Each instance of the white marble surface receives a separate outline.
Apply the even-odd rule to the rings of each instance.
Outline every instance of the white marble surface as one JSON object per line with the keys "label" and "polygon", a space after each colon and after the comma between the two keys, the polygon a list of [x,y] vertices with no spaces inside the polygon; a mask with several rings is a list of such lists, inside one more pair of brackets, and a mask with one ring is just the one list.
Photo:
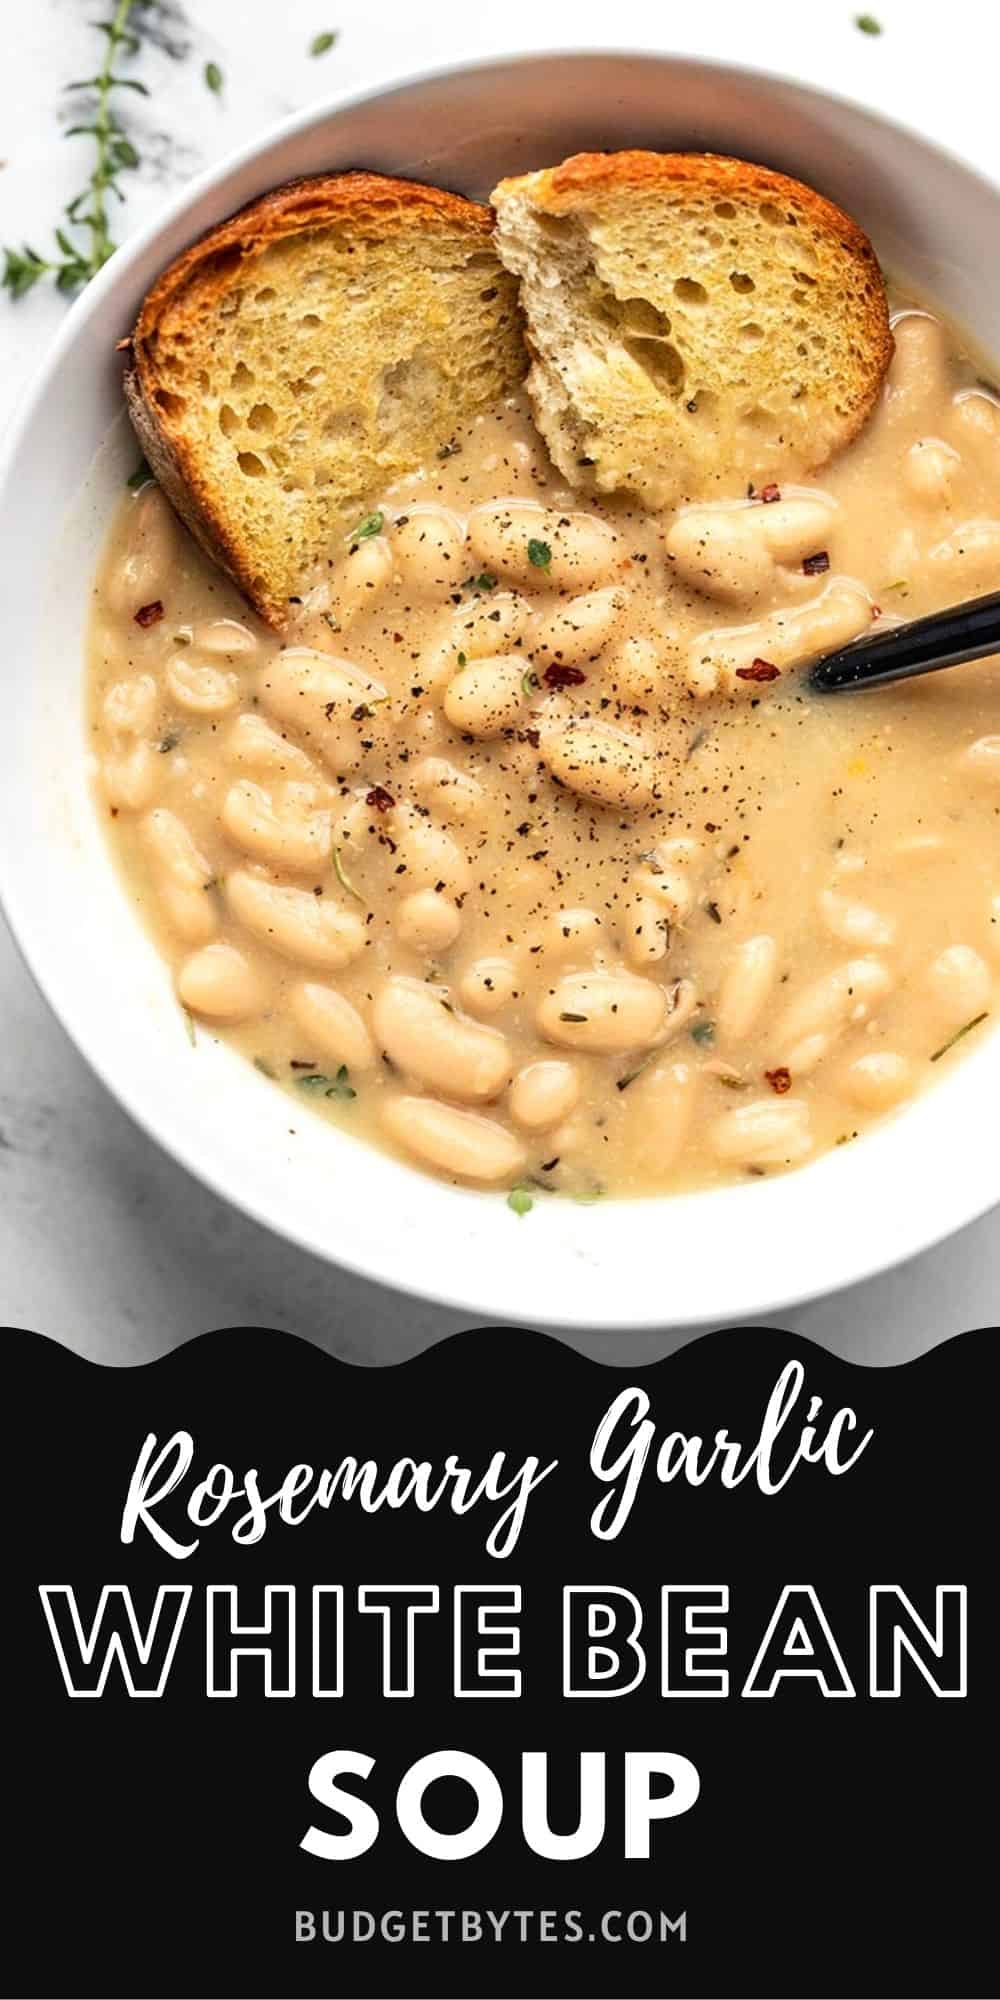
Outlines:
{"label": "white marble surface", "polygon": [[[143,164],[125,178],[129,196],[117,219],[120,237],[194,172],[294,108],[419,69],[516,49],[629,46],[721,57],[781,71],[866,100],[1000,172],[995,85],[1000,38],[994,11],[973,0],[872,0],[885,32],[877,39],[858,33],[850,4],[794,0],[707,0],[697,9],[633,0],[626,17],[585,0],[510,0],[493,10],[440,0],[431,8],[353,0],[167,0],[143,8],[150,42],[139,69],[152,94],[120,99]],[[209,1197],[142,1137],[85,1068],[35,992],[6,933],[0,934],[0,1323],[33,1326],[100,1360],[124,1364],[154,1356],[207,1327],[255,1322],[286,1327],[345,1354],[374,1363],[397,1358],[458,1327],[460,1318],[346,1277],[284,1244]],[[71,122],[61,84],[94,69],[97,38],[87,23],[103,11],[76,0],[35,0],[4,18],[5,101],[0,180],[0,238],[47,247],[52,221],[86,172],[86,140],[63,139],[59,124]],[[840,1352],[870,1363],[901,1362],[960,1330],[1000,1317],[1000,1212],[893,1275],[785,1316],[786,1323]],[[0,421],[66,308],[41,286],[17,307],[0,298]],[[656,1336],[590,1336],[579,1343],[606,1359],[645,1360],[685,1338],[666,1328]],[[307,51],[315,33],[338,30],[335,49],[316,60]],[[218,98],[207,91],[202,74],[207,60],[218,62],[226,82]]]}

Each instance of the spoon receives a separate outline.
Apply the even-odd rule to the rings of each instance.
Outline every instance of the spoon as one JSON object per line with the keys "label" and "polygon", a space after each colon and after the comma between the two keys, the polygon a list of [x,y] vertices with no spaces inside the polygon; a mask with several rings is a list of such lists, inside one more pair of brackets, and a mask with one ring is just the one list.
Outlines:
{"label": "spoon", "polygon": [[839,650],[821,658],[808,672],[810,686],[825,693],[870,688],[935,671],[1000,652],[1000,590],[872,635],[866,633]]}

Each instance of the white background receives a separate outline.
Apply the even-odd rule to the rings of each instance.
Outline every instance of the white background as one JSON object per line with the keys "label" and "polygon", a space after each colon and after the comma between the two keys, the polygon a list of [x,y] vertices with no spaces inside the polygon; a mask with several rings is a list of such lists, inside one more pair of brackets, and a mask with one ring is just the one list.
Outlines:
{"label": "white background", "polygon": [[[119,238],[200,168],[296,108],[410,72],[515,49],[624,46],[713,56],[779,71],[867,101],[1000,175],[999,34],[984,0],[872,0],[884,34],[864,36],[841,0],[702,0],[698,6],[631,0],[628,9],[557,0],[400,6],[384,0],[165,0],[140,9],[148,44],[131,73],[143,76],[151,97],[120,93],[117,103],[143,160],[125,179],[129,198],[116,217]],[[354,1358],[377,1361],[397,1358],[462,1325],[460,1316],[409,1302],[337,1272],[270,1236],[210,1197],[141,1136],[87,1071],[34,991],[7,936],[0,933],[0,1323],[34,1327],[106,1362],[142,1361],[209,1327],[247,1323],[283,1326]],[[100,39],[88,24],[112,9],[107,0],[32,0],[31,6],[4,9],[4,128],[0,146],[0,243],[25,241],[46,252],[54,220],[88,174],[88,141],[61,135],[75,108],[62,86],[95,70]],[[1000,1212],[893,1275],[786,1316],[784,1322],[847,1355],[873,1363],[902,1361],[962,1329],[1000,1317]],[[41,286],[16,307],[0,297],[0,422],[62,318],[64,303]],[[652,1358],[684,1337],[667,1328],[660,1335],[589,1337],[579,1343],[607,1360]],[[320,30],[339,31],[333,51],[313,60],[308,44]],[[202,79],[209,59],[224,72],[224,92],[214,97]],[[0,652],[0,671],[17,673],[19,663]]]}

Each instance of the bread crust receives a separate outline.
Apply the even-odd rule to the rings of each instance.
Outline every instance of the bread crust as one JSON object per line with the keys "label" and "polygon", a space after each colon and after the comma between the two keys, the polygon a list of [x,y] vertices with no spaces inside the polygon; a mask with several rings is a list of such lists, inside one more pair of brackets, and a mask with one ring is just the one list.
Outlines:
{"label": "bread crust", "polygon": [[534,208],[557,217],[592,210],[611,195],[699,192],[724,199],[733,195],[758,202],[789,203],[852,258],[857,264],[869,366],[868,390],[844,427],[844,447],[859,433],[873,410],[894,351],[883,275],[872,243],[859,224],[821,193],[787,175],[758,164],[711,153],[661,153],[640,149],[609,153],[581,153],[568,158],[559,165],[504,180],[493,191],[492,200],[497,207],[510,198],[525,197]]}
{"label": "bread crust", "polygon": [[423,184],[362,171],[297,179],[255,199],[203,234],[167,267],[147,293],[131,336],[121,345],[127,356],[123,387],[130,418],[150,468],[174,508],[211,559],[230,574],[267,624],[280,631],[284,611],[261,596],[242,546],[227,533],[213,502],[213,489],[181,425],[172,425],[156,395],[163,387],[158,374],[155,349],[157,331],[168,310],[179,327],[195,307],[184,303],[197,282],[199,313],[222,299],[238,269],[274,242],[342,220],[356,229],[388,239],[400,228],[460,228],[492,249],[493,210],[462,196]]}

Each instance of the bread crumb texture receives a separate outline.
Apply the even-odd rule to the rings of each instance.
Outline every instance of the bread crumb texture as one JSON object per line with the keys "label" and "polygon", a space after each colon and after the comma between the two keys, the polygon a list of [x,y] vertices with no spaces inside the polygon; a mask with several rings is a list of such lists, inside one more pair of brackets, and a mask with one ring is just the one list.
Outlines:
{"label": "bread crumb texture", "polygon": [[536,420],[560,472],[576,487],[593,494],[628,491],[655,509],[816,469],[858,432],[876,399],[893,350],[884,282],[872,246],[859,226],[815,191],[765,168],[712,155],[627,153],[578,155],[557,167],[502,182],[494,193],[498,247],[505,266],[519,278],[533,360],[528,382]]}
{"label": "bread crumb texture", "polygon": [[135,330],[126,390],[135,427],[161,485],[212,557],[228,569],[263,616],[279,629],[303,580],[343,553],[343,538],[391,482],[435,456],[459,427],[519,384],[526,369],[515,278],[498,262],[489,209],[444,191],[369,174],[346,174],[293,184],[263,198],[216,228],[169,267],[146,298]]}

